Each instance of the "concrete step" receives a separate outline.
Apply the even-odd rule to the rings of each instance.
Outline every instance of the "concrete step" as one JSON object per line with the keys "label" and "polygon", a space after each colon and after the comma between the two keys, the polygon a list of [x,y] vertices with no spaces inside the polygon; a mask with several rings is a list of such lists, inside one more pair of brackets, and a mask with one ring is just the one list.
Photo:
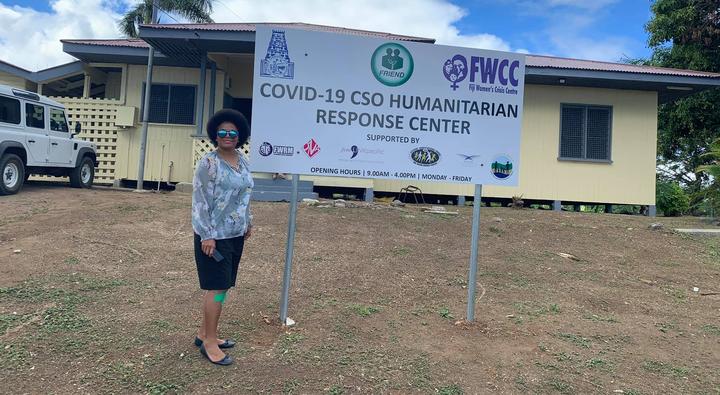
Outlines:
{"label": "concrete step", "polygon": [[[265,191],[261,190],[253,189],[251,197],[251,200],[256,201],[266,201],[270,202],[291,201],[291,191]],[[318,194],[313,192],[298,192],[298,201],[301,201],[306,198],[314,199],[318,199]]]}

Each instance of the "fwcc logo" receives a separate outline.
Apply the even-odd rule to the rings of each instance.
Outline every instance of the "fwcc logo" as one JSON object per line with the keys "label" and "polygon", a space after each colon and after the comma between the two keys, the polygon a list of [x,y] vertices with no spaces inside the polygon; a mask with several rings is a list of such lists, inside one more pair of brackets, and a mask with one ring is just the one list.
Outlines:
{"label": "fwcc logo", "polygon": [[383,84],[392,87],[401,85],[408,81],[412,75],[414,67],[414,62],[411,53],[402,45],[395,43],[387,43],[378,47],[374,52],[371,58],[371,70],[376,79]]}

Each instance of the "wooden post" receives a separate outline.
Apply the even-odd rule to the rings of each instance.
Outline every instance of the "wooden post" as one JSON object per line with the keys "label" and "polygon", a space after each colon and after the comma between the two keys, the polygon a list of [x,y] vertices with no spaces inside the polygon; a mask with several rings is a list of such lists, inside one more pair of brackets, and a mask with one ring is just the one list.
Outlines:
{"label": "wooden post", "polygon": [[87,98],[86,99],[90,97],[91,83],[91,75],[85,71],[84,76],[84,77],[83,98]]}

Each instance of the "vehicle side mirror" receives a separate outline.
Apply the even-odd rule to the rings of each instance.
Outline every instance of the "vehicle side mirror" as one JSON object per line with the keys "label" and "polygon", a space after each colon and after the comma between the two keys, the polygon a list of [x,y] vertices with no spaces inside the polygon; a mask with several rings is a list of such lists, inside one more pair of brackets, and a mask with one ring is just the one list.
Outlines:
{"label": "vehicle side mirror", "polygon": [[79,121],[76,121],[75,126],[75,132],[74,130],[73,136],[77,135],[81,133],[81,125]]}

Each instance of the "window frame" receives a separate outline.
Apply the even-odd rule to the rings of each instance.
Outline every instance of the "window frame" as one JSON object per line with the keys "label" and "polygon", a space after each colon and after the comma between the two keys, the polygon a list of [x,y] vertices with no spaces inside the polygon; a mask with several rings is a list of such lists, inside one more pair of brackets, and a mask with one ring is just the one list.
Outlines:
{"label": "window frame", "polygon": [[[25,102],[25,127],[39,130],[43,130],[48,131],[48,117],[44,117],[48,113],[47,108],[44,104],[40,103]],[[43,126],[42,128],[34,126],[28,125],[29,118],[27,108],[27,106],[37,106],[43,109]]]}
{"label": "window frame", "polygon": [[[559,115],[560,121],[558,138],[558,152],[557,161],[596,163],[613,164],[612,156],[613,106],[609,105],[586,104],[580,103],[561,103]],[[587,121],[589,109],[597,109],[608,110],[607,149],[607,159],[601,159],[587,158]],[[582,149],[582,153],[583,157],[579,158],[573,157],[565,157],[561,156],[562,150],[563,116],[563,110],[568,107],[582,108],[583,112]]]}
{"label": "window frame", "polygon": [[[49,129],[51,132],[64,133],[70,134],[69,133],[69,124],[67,120],[67,116],[65,110],[61,108],[55,107],[48,107],[49,111]],[[64,130],[56,130],[52,129],[52,112],[54,111],[59,111],[62,115],[63,120]],[[62,126],[61,129],[63,129]]]}
{"label": "window frame", "polygon": [[18,113],[19,117],[17,123],[9,122],[3,121],[5,120],[0,119],[0,123],[8,125],[21,126],[23,122],[23,101],[17,98],[7,96],[3,95],[0,95],[0,97],[6,99],[16,101],[18,105]]}
{"label": "window frame", "polygon": [[[198,90],[198,86],[193,84],[158,83],[154,82],[150,85],[155,86],[159,85],[164,86],[168,86],[167,109],[166,122],[147,122],[151,124],[166,125],[189,126],[196,126],[197,122],[197,116]],[[194,89],[193,102],[193,114],[192,123],[187,124],[183,123],[170,123],[170,108],[172,89],[173,86],[187,87],[191,87]],[[146,82],[143,80],[141,94],[140,117],[141,123],[143,119],[145,100]]]}

